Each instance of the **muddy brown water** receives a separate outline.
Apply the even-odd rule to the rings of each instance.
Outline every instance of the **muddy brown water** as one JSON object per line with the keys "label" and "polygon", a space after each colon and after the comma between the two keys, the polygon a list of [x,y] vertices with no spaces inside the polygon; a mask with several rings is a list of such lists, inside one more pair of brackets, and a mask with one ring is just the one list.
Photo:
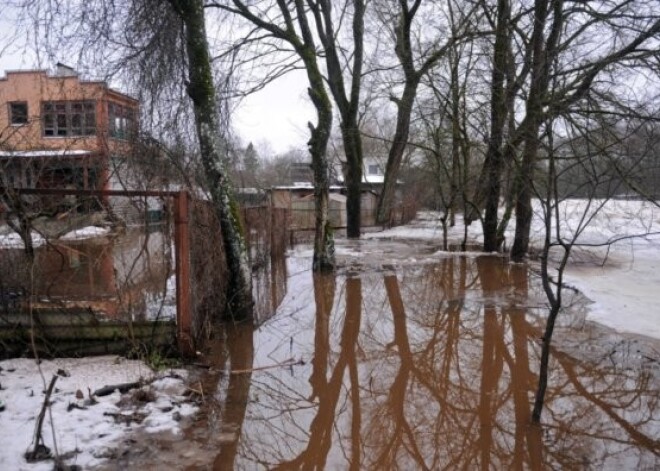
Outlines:
{"label": "muddy brown water", "polygon": [[213,367],[192,385],[205,393],[202,411],[181,436],[132,437],[121,457],[103,469],[207,469],[211,470],[294,469],[434,469],[660,469],[659,341],[621,335],[585,321],[585,300],[568,291],[568,308],[560,315],[550,367],[549,389],[540,428],[529,425],[540,352],[538,341],[543,327],[544,300],[537,276],[525,265],[511,265],[502,257],[449,254],[413,260],[408,256],[393,261],[369,249],[362,258],[352,246],[337,275],[311,275],[309,257],[295,253],[287,260],[287,293],[274,316],[255,329],[247,325],[221,327],[204,356]]}
{"label": "muddy brown water", "polygon": [[[64,311],[69,308],[87,308],[110,318],[141,320],[150,301],[156,312],[160,306],[153,300],[162,298],[166,289],[167,279],[172,272],[171,241],[161,224],[143,228],[130,228],[119,234],[75,240],[53,240],[35,249],[33,265],[22,248],[0,249],[0,293],[2,304],[0,308],[0,319],[4,310],[27,303],[27,293],[32,292],[32,305],[39,308],[49,308]],[[14,306],[8,306],[10,293]]]}

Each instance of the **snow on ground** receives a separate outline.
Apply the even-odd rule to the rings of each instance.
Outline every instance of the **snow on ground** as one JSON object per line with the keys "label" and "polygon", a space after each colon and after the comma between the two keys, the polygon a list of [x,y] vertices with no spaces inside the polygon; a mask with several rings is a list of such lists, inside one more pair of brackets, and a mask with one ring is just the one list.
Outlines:
{"label": "snow on ground", "polygon": [[170,275],[167,280],[164,293],[162,292],[155,295],[151,294],[146,294],[146,319],[157,321],[172,320],[176,319],[176,275]]}
{"label": "snow on ground", "polygon": [[[15,248],[24,248],[24,244],[23,241],[17,233],[12,231],[0,235],[0,249]],[[45,244],[46,242],[45,238],[38,233],[32,230],[31,235],[33,247],[38,247]]]}
{"label": "snow on ground", "polygon": [[[60,240],[80,240],[104,236],[110,232],[110,229],[96,226],[87,226],[69,232],[60,237]],[[9,230],[4,230],[0,235],[0,249],[9,248],[24,248],[23,240],[20,237],[16,232]],[[45,244],[46,240],[42,235],[35,231],[31,231],[31,236],[34,247],[39,247]]]}
{"label": "snow on ground", "polygon": [[[660,338],[660,311],[657,306],[660,301],[660,295],[657,290],[660,285],[660,208],[649,202],[625,200],[594,200],[590,203],[586,200],[568,200],[560,204],[559,211],[563,237],[572,237],[579,232],[565,276],[566,283],[577,288],[594,303],[589,308],[588,319],[621,331]],[[403,239],[434,240],[440,243],[442,239],[442,227],[437,212],[420,212],[416,220],[407,225],[376,233],[365,234],[364,239]],[[541,209],[537,201],[531,234],[531,245],[540,249],[544,236],[544,228]],[[463,235],[463,221],[458,217],[456,225],[448,231],[451,244],[461,242]],[[481,242],[482,236],[481,224],[476,222],[469,226],[468,243]],[[514,225],[512,221],[506,233],[506,239],[510,245],[513,239]]]}
{"label": "snow on ground", "polygon": [[[113,457],[113,447],[129,433],[153,433],[168,430],[180,433],[179,420],[196,412],[197,408],[185,400],[185,371],[177,370],[171,374],[156,375],[143,361],[128,360],[113,356],[61,359],[40,362],[42,377],[34,359],[13,359],[0,362],[0,400],[5,403],[5,409],[0,412],[0,470],[53,470],[53,460],[29,464],[24,458],[25,451],[31,449],[36,420],[43,403],[47,384],[59,369],[66,373],[57,379],[51,399],[51,417],[47,413],[43,428],[44,443],[54,452],[53,429],[60,456],[65,456],[68,464],[77,464],[85,469],[102,463],[105,458]],[[149,402],[131,400],[135,390],[122,395],[117,391],[107,396],[97,397],[98,404],[89,404],[89,392],[105,386],[142,380],[153,381],[142,389],[154,394]],[[144,417],[141,423],[116,422],[115,415],[129,416],[134,413],[138,417]],[[84,399],[76,399],[77,390],[84,394]]]}
{"label": "snow on ground", "polygon": [[60,240],[79,240],[92,238],[96,237],[100,237],[106,235],[110,232],[110,229],[108,228],[93,226],[87,226],[82,228],[71,231],[67,233],[60,237]]}

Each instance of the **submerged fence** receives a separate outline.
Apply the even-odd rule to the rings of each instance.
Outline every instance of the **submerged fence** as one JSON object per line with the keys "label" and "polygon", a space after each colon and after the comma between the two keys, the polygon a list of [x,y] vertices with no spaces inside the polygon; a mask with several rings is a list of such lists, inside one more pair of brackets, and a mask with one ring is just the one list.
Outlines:
{"label": "submerged fence", "polygon": [[[35,337],[41,354],[51,355],[137,351],[173,345],[177,338],[179,350],[192,354],[196,343],[208,333],[211,322],[223,318],[226,266],[220,226],[208,201],[190,201],[186,192],[159,192],[48,190],[14,190],[12,206],[0,214],[0,345],[3,355],[29,354]],[[254,268],[268,264],[273,253],[283,253],[286,246],[286,213],[265,208],[249,208],[242,211],[251,261]]]}
{"label": "submerged fence", "polygon": [[[418,201],[413,200],[400,202],[392,208],[386,223],[382,224],[376,224],[376,204],[362,205],[361,212],[361,227],[366,231],[398,226],[406,224],[415,218],[419,207]],[[312,241],[315,227],[315,211],[313,202],[293,202],[291,206],[289,228],[289,243],[293,245],[304,242]],[[334,230],[339,231],[346,229],[346,210],[344,206],[331,206],[328,210],[328,219]]]}
{"label": "submerged fence", "polygon": [[91,191],[83,190],[25,189],[3,191],[4,210],[0,218],[0,340],[4,355],[29,354],[36,348],[41,355],[62,355],[138,351],[155,346],[170,347],[177,335],[175,319],[182,300],[178,299],[173,270],[175,266],[184,267],[185,263],[174,263],[183,255],[174,241],[180,221],[179,204],[186,195],[168,192]]}

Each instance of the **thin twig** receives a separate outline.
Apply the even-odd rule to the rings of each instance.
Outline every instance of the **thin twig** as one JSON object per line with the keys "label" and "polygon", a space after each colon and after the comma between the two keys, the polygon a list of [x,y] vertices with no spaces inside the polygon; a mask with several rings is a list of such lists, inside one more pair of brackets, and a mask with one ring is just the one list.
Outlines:
{"label": "thin twig", "polygon": [[297,365],[303,365],[305,364],[302,359],[296,360],[292,358],[281,363],[248,369],[232,370],[230,374],[244,374],[262,370],[271,369],[275,368],[282,367]]}

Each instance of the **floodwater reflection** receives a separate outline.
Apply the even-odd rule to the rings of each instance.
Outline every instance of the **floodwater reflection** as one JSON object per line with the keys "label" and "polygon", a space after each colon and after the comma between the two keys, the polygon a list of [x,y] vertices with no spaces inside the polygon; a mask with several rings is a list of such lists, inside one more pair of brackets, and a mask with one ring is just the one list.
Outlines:
{"label": "floodwater reflection", "polygon": [[[577,327],[567,318],[557,333],[542,428],[529,426],[540,351],[538,343],[542,325],[539,287],[524,265],[510,265],[503,258],[488,256],[470,258],[456,255],[418,266],[373,268],[334,275],[311,275],[308,259],[289,259],[289,290],[276,315],[258,329],[228,331],[225,351],[234,373],[219,382],[223,400],[222,430],[231,432],[218,451],[214,469],[540,469],[657,469],[660,465],[658,370],[629,358],[620,362],[621,338],[604,331]],[[304,366],[271,368],[292,358],[305,360]],[[594,345],[586,355],[574,344]]]}
{"label": "floodwater reflection", "polygon": [[54,240],[35,250],[33,265],[22,249],[0,249],[0,289],[25,293],[20,301],[25,302],[28,293],[32,293],[32,307],[55,309],[63,312],[67,309],[83,308],[112,318],[142,318],[152,310],[158,311],[161,306],[151,301],[162,298],[167,288],[167,281],[172,271],[171,240],[161,226],[130,228],[123,233],[80,240]]}

